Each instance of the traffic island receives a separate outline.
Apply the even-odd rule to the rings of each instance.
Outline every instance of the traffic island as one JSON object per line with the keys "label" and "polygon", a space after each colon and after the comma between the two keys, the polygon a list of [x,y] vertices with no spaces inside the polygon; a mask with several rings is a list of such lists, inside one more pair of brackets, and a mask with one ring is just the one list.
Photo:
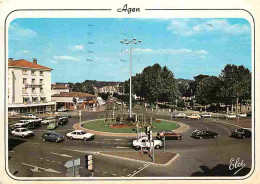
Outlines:
{"label": "traffic island", "polygon": [[115,158],[127,160],[132,161],[143,162],[151,164],[157,164],[162,165],[164,166],[169,164],[177,158],[180,155],[172,152],[155,151],[154,156],[154,161],[153,163],[152,156],[152,155],[142,153],[139,151],[134,151],[120,152],[116,151],[118,152],[100,152],[99,154],[110,157]]}

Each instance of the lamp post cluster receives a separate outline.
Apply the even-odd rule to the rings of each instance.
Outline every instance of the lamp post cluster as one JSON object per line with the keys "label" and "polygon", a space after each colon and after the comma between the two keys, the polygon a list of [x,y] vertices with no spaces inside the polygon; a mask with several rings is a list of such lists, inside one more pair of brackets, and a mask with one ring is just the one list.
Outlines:
{"label": "lamp post cluster", "polygon": [[133,40],[128,40],[126,37],[125,39],[120,41],[123,44],[129,45],[129,66],[130,70],[129,68],[130,82],[130,89],[129,102],[130,100],[129,105],[129,115],[131,119],[132,117],[132,83],[131,79],[132,75],[132,46],[130,45],[134,44],[141,43],[141,40],[138,40],[137,42],[136,38],[131,39]]}

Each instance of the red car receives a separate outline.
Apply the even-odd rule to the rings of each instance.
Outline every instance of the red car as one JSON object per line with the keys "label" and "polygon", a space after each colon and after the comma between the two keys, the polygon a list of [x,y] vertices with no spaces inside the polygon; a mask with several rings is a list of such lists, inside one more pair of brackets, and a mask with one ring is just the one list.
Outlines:
{"label": "red car", "polygon": [[170,130],[164,130],[166,131],[161,131],[157,133],[157,138],[159,139],[163,139],[165,136],[165,139],[175,139],[179,140],[182,139],[182,135],[174,132]]}

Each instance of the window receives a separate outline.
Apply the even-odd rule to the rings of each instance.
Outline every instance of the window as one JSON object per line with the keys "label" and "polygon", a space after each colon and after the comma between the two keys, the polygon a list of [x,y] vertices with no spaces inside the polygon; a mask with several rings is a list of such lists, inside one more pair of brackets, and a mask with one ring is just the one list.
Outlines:
{"label": "window", "polygon": [[35,79],[32,79],[32,84],[35,84]]}
{"label": "window", "polygon": [[43,75],[43,71],[40,71],[40,75]]}
{"label": "window", "polygon": [[27,92],[27,88],[23,88],[23,94],[26,94]]}
{"label": "window", "polygon": [[23,98],[23,102],[25,105],[28,101],[28,98]]}
{"label": "window", "polygon": [[40,84],[43,84],[43,79],[40,79]]}
{"label": "window", "polygon": [[35,70],[31,70],[31,75],[35,75]]}
{"label": "window", "polygon": [[32,88],[32,93],[35,93],[35,88]]}
{"label": "window", "polygon": [[27,82],[27,78],[23,78],[23,84],[26,84]]}
{"label": "window", "polygon": [[40,88],[40,93],[43,93],[43,88]]}
{"label": "window", "polygon": [[22,74],[27,75],[27,70],[23,70],[22,73]]}

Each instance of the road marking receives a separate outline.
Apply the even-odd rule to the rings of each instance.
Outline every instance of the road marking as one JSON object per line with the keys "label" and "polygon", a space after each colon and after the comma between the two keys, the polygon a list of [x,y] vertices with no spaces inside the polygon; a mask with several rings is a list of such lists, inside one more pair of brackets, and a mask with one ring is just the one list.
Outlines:
{"label": "road marking", "polygon": [[50,152],[51,154],[58,155],[63,157],[67,157],[72,158],[73,156],[68,155],[64,154],[54,153],[55,152]]}
{"label": "road marking", "polygon": [[130,177],[131,175],[132,174],[128,174],[127,177]]}
{"label": "road marking", "polygon": [[35,168],[30,170],[37,172],[39,168],[40,169],[41,169],[47,172],[57,173],[61,173],[53,169],[49,168],[48,169],[36,166],[24,163],[22,163],[22,165],[31,166],[29,167],[33,167]]}
{"label": "road marking", "polygon": [[33,144],[39,145],[39,143],[35,143]]}
{"label": "road marking", "polygon": [[62,149],[70,151],[78,152],[83,153],[95,154],[96,155],[100,153],[98,152],[88,151],[78,150],[70,149],[66,148],[62,148]]}
{"label": "road marking", "polygon": [[148,164],[141,169],[129,176],[132,177],[137,174],[143,170],[150,165]]}
{"label": "road marking", "polygon": [[116,176],[116,174],[111,174],[112,176]]}
{"label": "road marking", "polygon": [[247,128],[237,125],[230,123],[225,122],[218,120],[214,120],[215,122],[219,122],[225,124],[236,126],[240,128],[244,128],[247,129]]}
{"label": "road marking", "polygon": [[112,146],[101,146],[104,147],[114,147]]}
{"label": "road marking", "polygon": [[126,141],[128,140],[120,139],[103,139],[105,140],[109,140],[122,141]]}
{"label": "road marking", "polygon": [[120,146],[116,146],[116,148],[123,149],[127,149],[132,147],[126,147]]}

